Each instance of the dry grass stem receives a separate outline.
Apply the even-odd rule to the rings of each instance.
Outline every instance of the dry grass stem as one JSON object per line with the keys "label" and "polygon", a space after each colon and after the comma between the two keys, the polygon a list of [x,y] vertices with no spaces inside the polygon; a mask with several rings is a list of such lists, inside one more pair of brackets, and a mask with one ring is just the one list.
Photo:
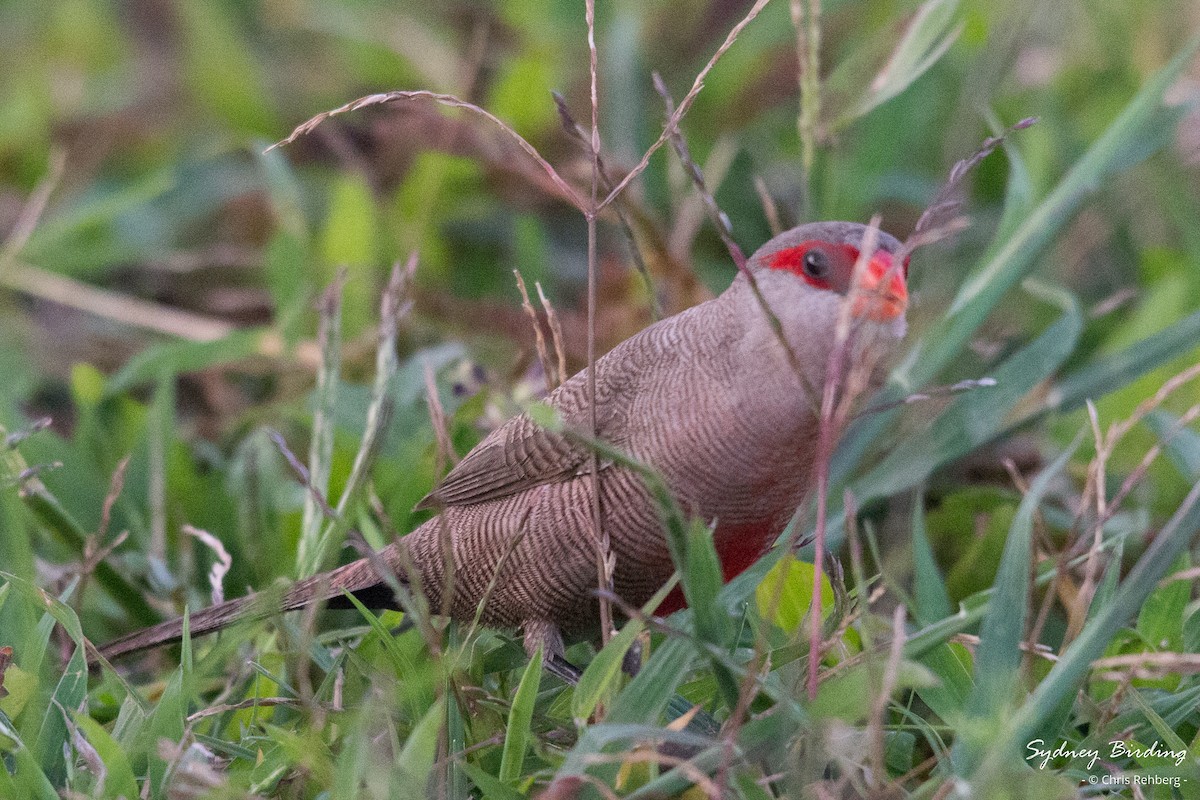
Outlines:
{"label": "dry grass stem", "polygon": [[1114,681],[1125,680],[1130,678],[1138,680],[1158,680],[1171,675],[1193,675],[1200,674],[1200,654],[1175,652],[1139,652],[1106,657],[1092,661],[1091,668],[1100,672],[1094,675],[1096,679]]}
{"label": "dry grass stem", "polygon": [[811,188],[811,178],[815,164],[821,108],[820,60],[821,8],[820,0],[791,0],[789,10],[796,37],[800,106],[797,118],[797,130],[801,145],[802,189],[802,218],[810,220],[812,211]]}
{"label": "dry grass stem", "polygon": [[518,270],[513,271],[522,300],[522,308],[530,320],[535,338],[535,346],[539,361],[543,369],[545,384],[547,393],[551,393],[561,380],[555,373],[555,369],[549,358],[546,342],[538,315],[531,302],[522,276]]}
{"label": "dry grass stem", "polygon": [[326,498],[323,492],[313,485],[308,469],[288,445],[282,434],[272,429],[268,429],[268,436],[285,459],[306,490],[327,518],[336,519],[338,515]]}
{"label": "dry grass stem", "polygon": [[784,336],[781,322],[767,302],[754,275],[748,267],[746,257],[734,240],[728,217],[719,207],[707,187],[702,171],[692,158],[682,134],[672,124],[677,110],[668,89],[659,76],[655,73],[655,86],[666,106],[668,115],[668,125],[667,134],[673,143],[682,164],[694,183],[708,213],[735,265],[748,282],[757,303],[766,318],[786,356],[790,367],[799,381],[803,392],[814,412],[819,409],[817,388],[809,385],[806,375],[793,349]]}
{"label": "dry grass stem", "polygon": [[[644,282],[651,300],[653,318],[657,320],[663,317],[662,305],[654,284],[654,279],[642,254],[632,220],[626,210],[625,203],[618,203],[613,206],[627,242],[630,255],[639,274]],[[563,96],[557,92],[552,92],[563,130],[587,149],[590,156],[590,135],[574,118],[569,109]],[[602,153],[598,153],[595,158],[599,171],[600,188],[606,192],[611,192],[613,185],[613,179]],[[640,214],[643,218],[646,213],[643,209]]]}
{"label": "dry grass stem", "polygon": [[999,146],[1009,134],[1025,129],[1039,121],[1034,116],[1016,123],[995,136],[986,138],[973,154],[957,162],[950,171],[947,180],[919,219],[905,247],[906,251],[910,252],[920,246],[929,244],[957,229],[958,212],[962,204],[961,198],[963,181],[970,171]]}
{"label": "dry grass stem", "polygon": [[209,581],[211,589],[211,602],[215,605],[224,602],[223,580],[232,565],[232,557],[219,539],[207,531],[185,523],[180,529],[183,533],[200,541],[216,554],[216,560],[209,571]]}
{"label": "dry grass stem", "polygon": [[459,460],[451,440],[446,413],[440,400],[432,368],[427,362],[423,369],[425,386],[426,400],[432,426],[434,431],[437,448],[437,460],[435,472],[439,476],[443,474],[447,463],[457,464]]}
{"label": "dry grass stem", "polygon": [[[816,697],[821,645],[821,604],[820,581],[824,564],[828,507],[829,469],[835,444],[848,415],[855,394],[852,390],[860,385],[865,388],[873,364],[864,362],[854,366],[850,373],[860,372],[860,377],[847,380],[846,370],[853,330],[851,313],[864,269],[875,251],[878,242],[879,220],[878,216],[872,218],[861,243],[859,259],[855,265],[851,291],[841,303],[835,333],[835,339],[830,348],[820,409],[815,469],[816,473],[815,488],[816,508],[813,587],[809,613],[810,637],[807,690],[810,700]],[[885,286],[889,276],[884,276],[880,283]],[[842,403],[837,402],[839,393],[843,394]],[[900,266],[894,261],[892,270]],[[869,355],[867,347],[862,353]]]}
{"label": "dry grass stem", "polygon": [[66,164],[66,152],[55,147],[50,153],[46,174],[39,181],[18,215],[16,221],[0,247],[0,278],[6,275],[36,229],[54,191],[59,184]]}
{"label": "dry grass stem", "polygon": [[295,127],[288,137],[268,147],[267,151],[292,143],[300,137],[308,134],[326,120],[332,117],[374,106],[395,102],[423,99],[430,100],[444,106],[460,108],[485,119],[495,126],[527,153],[546,174],[564,199],[584,213],[588,213],[588,206],[575,190],[571,187],[532,145],[505,122],[479,106],[452,95],[423,90],[409,91],[398,90],[364,96],[334,109],[317,114]]}
{"label": "dry grass stem", "polygon": [[[731,224],[728,217],[719,207],[712,192],[708,189],[703,172],[692,156],[679,127],[671,127],[668,132],[668,136],[681,162],[693,183],[708,215],[739,272],[747,272],[746,256],[733,238]],[[664,101],[668,117],[668,126],[676,110],[670,93],[660,75],[656,71],[653,75],[654,87]]]}
{"label": "dry grass stem", "polygon": [[[594,439],[598,438],[598,417],[596,383],[596,331],[598,266],[597,245],[597,218],[602,206],[598,201],[601,174],[600,165],[601,142],[599,132],[598,67],[595,39],[595,0],[585,0],[585,17],[589,55],[589,77],[591,108],[591,128],[589,140],[589,150],[591,174],[589,204],[585,209],[587,229],[587,390],[589,414],[589,434]],[[608,531],[604,528],[600,494],[599,453],[593,448],[589,454],[592,523],[596,560],[601,645],[607,644],[613,633],[614,627],[611,602],[603,595],[612,591],[616,556],[612,549]]]}
{"label": "dry grass stem", "polygon": [[193,713],[187,717],[186,721],[190,724],[212,716],[217,716],[230,712],[261,707],[290,706],[300,707],[306,704],[296,698],[282,697],[256,697],[230,704],[224,703],[210,706]]}
{"label": "dry grass stem", "polygon": [[1162,440],[1151,447],[1143,457],[1135,469],[1127,476],[1107,506],[1104,516],[1100,519],[1100,526],[1108,521],[1116,512],[1130,493],[1145,477],[1150,467],[1161,453],[1164,447],[1170,444],[1177,435],[1200,416],[1200,402],[1187,409],[1172,426]]}
{"label": "dry grass stem", "polygon": [[224,338],[237,330],[236,326],[222,320],[178,309],[104,289],[36,267],[15,262],[0,273],[0,281],[10,289],[41,300],[47,301],[132,327],[195,342],[209,342]]}
{"label": "dry grass stem", "polygon": [[540,282],[535,282],[535,288],[550,328],[555,352],[558,371],[558,386],[568,379],[566,355],[562,326],[558,315],[546,295]]}
{"label": "dry grass stem", "polygon": [[586,756],[585,760],[587,764],[634,763],[651,763],[677,769],[682,773],[709,798],[716,800],[725,796],[718,783],[688,759],[663,753],[652,749],[640,748],[636,750],[613,754],[601,753]]}
{"label": "dry grass stem", "polygon": [[721,45],[697,75],[690,89],[668,120],[661,134],[655,142],[643,155],[636,166],[619,182],[595,210],[599,211],[608,205],[639,175],[645,170],[651,157],[670,137],[690,108],[703,86],[707,76],[714,66],[735,42],[745,27],[756,18],[770,0],[756,0],[753,6],[741,20],[732,28]]}
{"label": "dry grass stem", "polygon": [[760,175],[755,175],[754,180],[755,190],[758,196],[772,236],[776,236],[784,231],[778,207],[765,182]]}

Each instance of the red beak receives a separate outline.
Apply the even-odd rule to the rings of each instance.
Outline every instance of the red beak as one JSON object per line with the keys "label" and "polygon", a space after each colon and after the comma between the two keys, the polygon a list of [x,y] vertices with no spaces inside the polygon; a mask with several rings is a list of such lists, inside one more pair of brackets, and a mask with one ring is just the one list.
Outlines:
{"label": "red beak", "polygon": [[858,287],[854,293],[854,301],[853,312],[855,316],[864,317],[876,322],[888,322],[902,315],[907,307],[908,297],[902,268],[897,264],[894,268],[891,254],[885,251],[876,251],[862,272]]}

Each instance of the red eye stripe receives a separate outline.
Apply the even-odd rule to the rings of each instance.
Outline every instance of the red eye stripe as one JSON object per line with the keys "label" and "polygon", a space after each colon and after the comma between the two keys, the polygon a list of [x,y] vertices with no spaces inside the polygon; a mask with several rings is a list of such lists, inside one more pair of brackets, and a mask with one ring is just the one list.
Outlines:
{"label": "red eye stripe", "polygon": [[831,289],[830,280],[814,278],[806,273],[804,267],[804,257],[813,247],[818,247],[825,252],[832,268],[831,273],[836,273],[838,264],[853,265],[859,256],[858,249],[848,244],[837,244],[821,241],[808,241],[797,246],[779,251],[772,255],[767,263],[770,268],[788,271],[802,278],[812,286],[822,289]]}

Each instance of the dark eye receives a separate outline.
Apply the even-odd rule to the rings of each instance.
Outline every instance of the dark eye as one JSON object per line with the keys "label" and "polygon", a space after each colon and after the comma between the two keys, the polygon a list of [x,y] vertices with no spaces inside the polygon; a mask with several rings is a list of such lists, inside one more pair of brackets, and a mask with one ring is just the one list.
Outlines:
{"label": "dark eye", "polygon": [[829,261],[825,253],[818,249],[808,250],[803,259],[803,268],[806,275],[812,278],[822,280],[827,279],[830,269]]}

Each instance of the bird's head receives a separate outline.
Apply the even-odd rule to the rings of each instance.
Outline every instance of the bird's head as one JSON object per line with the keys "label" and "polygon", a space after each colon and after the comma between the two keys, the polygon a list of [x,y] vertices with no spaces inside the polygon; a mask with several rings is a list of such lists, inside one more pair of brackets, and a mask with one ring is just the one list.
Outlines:
{"label": "bird's head", "polygon": [[867,225],[845,222],[822,222],[802,225],[774,237],[755,252],[747,263],[772,311],[793,334],[800,336],[833,324],[844,302],[849,302],[853,322],[884,335],[898,338],[904,334],[904,317],[908,299],[906,282],[908,259],[899,255],[902,244],[889,234],[879,231],[868,259],[856,270],[868,231]]}

